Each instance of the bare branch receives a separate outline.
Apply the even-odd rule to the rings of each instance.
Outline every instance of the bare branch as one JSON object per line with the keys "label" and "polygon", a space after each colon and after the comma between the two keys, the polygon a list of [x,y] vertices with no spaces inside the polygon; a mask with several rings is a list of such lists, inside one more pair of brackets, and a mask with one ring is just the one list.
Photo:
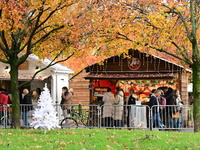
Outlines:
{"label": "bare branch", "polygon": [[[184,58],[183,60],[181,57],[179,57],[176,55],[165,50],[157,48],[153,46],[149,46],[151,48],[161,52],[163,52],[169,55],[175,57],[173,58],[177,58],[177,59],[185,62],[190,65],[193,63],[188,59],[186,55],[182,53],[182,54]],[[116,33],[121,36],[123,37],[116,37],[118,38],[126,40],[133,42],[133,40],[132,40],[126,36],[118,32]],[[175,47],[176,45],[176,49],[177,47],[180,51],[181,53],[181,48],[174,42],[172,40],[172,43]],[[146,46],[148,46],[148,45],[149,44],[145,45]],[[136,44],[138,44],[137,42]]]}
{"label": "bare branch", "polygon": [[7,50],[6,49],[0,42],[0,49],[3,51]]}
{"label": "bare branch", "polygon": [[189,29],[187,25],[187,23],[183,16],[180,12],[176,11],[172,8],[164,4],[163,5],[163,6],[169,9],[170,9],[171,13],[174,13],[178,15],[183,23],[186,30],[187,36],[190,41],[191,43],[192,41],[191,35]]}
{"label": "bare branch", "polygon": [[[171,43],[178,49],[180,54],[184,57],[185,60],[191,64],[192,64],[192,63],[188,57],[187,53],[183,53],[182,50],[179,45],[170,38],[172,41]],[[184,49],[185,51],[185,48]]]}
{"label": "bare branch", "polygon": [[[28,41],[22,48],[25,48],[27,45],[27,53],[30,53],[31,49],[33,45],[32,43],[31,45],[32,39],[36,33],[37,29],[38,29],[49,20],[50,17],[57,11],[64,8],[64,7],[71,6],[69,5],[65,5],[61,6],[61,4],[59,5],[53,10],[52,10],[46,18],[47,19],[45,19],[40,23],[39,24],[40,20],[40,19],[43,14],[43,13],[49,9],[51,8],[48,8],[44,10],[43,9],[41,6],[40,11],[36,18],[37,18],[36,21],[33,31],[32,31]],[[46,34],[47,36],[45,36],[44,35],[41,39],[36,42],[35,43],[35,44],[42,40],[42,38],[44,39],[44,36],[46,39],[46,37],[50,34]],[[53,31],[60,29],[58,28],[52,30],[55,30]]]}
{"label": "bare branch", "polygon": [[120,33],[121,32],[117,32],[118,35],[122,37],[117,37],[115,38],[127,40],[133,42],[133,40],[132,40],[125,35]]}
{"label": "bare branch", "polygon": [[[39,28],[44,24],[48,21],[46,20],[50,20],[48,19],[51,18],[51,17],[55,12],[64,8],[65,7],[67,6],[65,5],[64,4],[61,8],[60,5],[58,5],[55,9],[51,11],[44,21],[43,21],[36,27]],[[44,13],[44,11],[41,12]]]}
{"label": "bare branch", "polygon": [[136,6],[126,3],[124,3],[126,7],[127,6],[134,8],[136,10],[137,10],[142,14],[147,15],[147,13],[142,9]]}
{"label": "bare branch", "polygon": [[0,36],[4,45],[7,50],[9,49],[9,47],[5,37],[5,33],[6,32],[2,31],[0,32]]}
{"label": "bare branch", "polygon": [[52,29],[52,30],[47,33],[34,43],[31,44],[31,47],[33,47],[38,43],[39,43],[43,41],[52,33],[60,29],[64,28],[64,25],[61,26],[57,28]]}
{"label": "bare branch", "polygon": [[172,56],[177,59],[181,61],[183,61],[189,65],[191,66],[192,65],[190,61],[188,62],[187,60],[183,59],[180,57],[165,50],[158,48],[157,48],[153,46],[148,46],[151,48],[156,50],[160,52],[163,52],[171,56]]}
{"label": "bare branch", "polygon": [[20,57],[16,63],[16,66],[18,66],[24,62],[25,62],[28,57],[30,54],[31,53],[25,53],[24,55]]}
{"label": "bare branch", "polygon": [[[36,31],[34,35],[35,35],[45,29],[51,26],[47,26],[42,28],[41,29]],[[20,48],[19,52],[20,52],[28,45],[28,41]]]}
{"label": "bare branch", "polygon": [[0,59],[0,62],[4,63],[9,64],[9,61],[7,60]]}
{"label": "bare branch", "polygon": [[27,43],[27,52],[26,53],[30,54],[31,48],[32,39],[35,34],[36,30],[38,29],[38,25],[40,20],[41,15],[42,17],[43,12],[41,12],[43,11],[39,12],[35,25],[35,26],[32,32],[31,33],[31,34]]}
{"label": "bare branch", "polygon": [[9,60],[9,56],[8,55],[12,54],[10,53],[9,52],[9,48],[6,40],[5,37],[4,31],[1,31],[0,34],[0,36],[4,44],[3,46],[0,42],[0,47],[5,56],[6,56],[7,60]]}

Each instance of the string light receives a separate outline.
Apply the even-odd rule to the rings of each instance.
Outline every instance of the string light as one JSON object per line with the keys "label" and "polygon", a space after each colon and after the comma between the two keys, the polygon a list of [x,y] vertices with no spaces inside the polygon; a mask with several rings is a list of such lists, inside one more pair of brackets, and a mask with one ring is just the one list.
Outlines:
{"label": "string light", "polygon": [[170,64],[168,62],[168,69],[170,73]]}
{"label": "string light", "polygon": [[107,74],[101,73],[97,74],[93,73],[94,74],[88,74],[86,78],[94,77],[95,78],[119,78],[123,79],[124,78],[163,78],[168,77],[173,78],[177,75],[174,73],[158,73],[160,74],[156,73],[140,74],[131,74],[127,73],[119,74]]}
{"label": "string light", "polygon": [[161,60],[159,58],[158,65],[158,69],[157,69],[159,73],[160,63]]}
{"label": "string light", "polygon": [[172,74],[174,69],[174,64],[172,64]]}
{"label": "string light", "polygon": [[145,54],[143,52],[142,56],[143,54],[143,64],[144,66],[144,62],[145,58],[144,59],[145,55],[144,57]]}
{"label": "string light", "polygon": [[156,70],[156,58],[154,58],[154,70]]}
{"label": "string light", "polygon": [[99,71],[99,64],[97,64],[97,75]]}
{"label": "string light", "polygon": [[123,69],[123,58],[124,58],[122,54],[121,63],[121,72]]}
{"label": "string light", "polygon": [[113,57],[113,63],[115,63],[115,57]]}
{"label": "string light", "polygon": [[148,61],[149,57],[147,57],[147,62],[146,60],[147,64],[147,70],[148,72],[148,68],[149,66]]}
{"label": "string light", "polygon": [[121,57],[120,55],[119,60],[119,65],[120,67],[121,59],[120,61]]}

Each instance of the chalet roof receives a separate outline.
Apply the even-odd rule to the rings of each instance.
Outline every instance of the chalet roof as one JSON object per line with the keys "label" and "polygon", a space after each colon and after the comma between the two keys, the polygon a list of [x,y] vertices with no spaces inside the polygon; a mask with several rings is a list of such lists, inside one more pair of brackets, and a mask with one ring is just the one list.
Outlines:
{"label": "chalet roof", "polygon": [[[56,64],[50,67],[51,68],[55,71],[64,71],[68,73],[74,73],[74,70],[63,65],[59,63]],[[35,55],[31,54],[32,55],[29,55],[28,59],[29,58],[36,61],[40,61],[39,57]],[[46,66],[52,62],[50,59],[44,59],[41,63]]]}
{"label": "chalet roof", "polygon": [[[158,56],[150,54],[146,52],[144,52],[144,54],[149,55],[155,58],[162,60],[166,62],[174,65],[183,69],[184,69],[189,72],[191,72],[193,71],[181,65],[178,60],[174,59],[173,60],[172,62],[171,58],[172,60],[171,56],[170,56],[166,54],[167,55],[162,55]],[[86,70],[90,67],[99,63],[100,62],[98,62],[93,64],[89,66],[88,66],[85,68],[83,69],[87,69]],[[105,59],[104,61],[109,59],[112,58],[117,57],[117,55],[113,56],[112,56]]]}
{"label": "chalet roof", "polygon": [[[176,77],[179,72],[180,74],[184,68],[187,72],[191,72],[192,71],[188,69],[179,64],[157,56],[146,53],[142,53],[138,51],[133,51],[129,50],[129,56],[123,56],[125,55],[117,56],[112,56],[104,60],[104,64],[103,67],[100,63],[96,63],[90,66],[86,67],[86,72],[90,72],[89,73],[85,78],[86,79],[171,79]],[[138,61],[139,65],[137,68],[131,68],[132,63],[137,63]]]}
{"label": "chalet roof", "polygon": [[[29,56],[27,60],[31,63],[28,64],[29,67],[29,64],[32,65],[32,68],[27,69],[23,70],[20,70],[19,73],[18,78],[21,80],[27,80],[32,79],[33,75],[35,72],[35,66],[40,66],[42,68],[50,64],[52,61],[49,59],[40,60],[38,56],[32,54],[30,55]],[[36,75],[37,76],[33,79],[36,80],[43,80],[51,76],[51,71],[55,72],[56,73],[67,74],[71,74],[75,72],[71,69],[59,63],[56,64],[52,66],[51,66],[44,71],[43,71]],[[3,71],[6,69],[1,69],[0,74],[0,79],[1,79],[5,80],[10,79],[9,71]],[[1,68],[4,68],[8,65],[3,64],[2,63]]]}

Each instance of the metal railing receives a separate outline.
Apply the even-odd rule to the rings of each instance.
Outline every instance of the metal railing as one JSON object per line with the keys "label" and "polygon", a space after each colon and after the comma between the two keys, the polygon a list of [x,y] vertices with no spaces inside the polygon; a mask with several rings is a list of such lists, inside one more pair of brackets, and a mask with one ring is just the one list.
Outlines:
{"label": "metal railing", "polygon": [[[116,128],[137,129],[154,130],[158,130],[189,131],[193,131],[194,127],[193,116],[193,107],[190,105],[174,106],[166,105],[161,107],[161,105],[157,106],[153,106],[151,109],[148,105],[62,105],[68,107],[62,107],[59,105],[54,105],[57,115],[59,119],[59,123],[63,128],[67,127],[71,128],[75,121],[76,128]],[[34,110],[38,108],[37,104],[29,105],[21,104],[20,107],[21,115],[21,119],[20,119],[22,127],[30,127],[31,125]],[[1,112],[0,116],[1,120],[0,124],[0,128],[10,128],[12,120],[12,105],[4,105],[0,107]],[[71,121],[63,120],[66,116],[71,119]],[[65,126],[65,125],[69,123],[69,126]],[[68,108],[68,110],[62,108]]]}
{"label": "metal railing", "polygon": [[161,130],[180,131],[193,131],[194,127],[193,114],[193,106],[189,105],[183,105],[179,106],[169,105],[161,106],[161,105],[159,106],[153,106],[151,109],[151,118],[150,129],[155,130]]}
{"label": "metal railing", "polygon": [[150,115],[149,117],[150,113],[149,114],[150,109],[149,106],[145,105],[102,105],[101,108],[101,119],[100,119],[102,122],[100,126],[102,128],[127,128],[144,129],[149,129]]}

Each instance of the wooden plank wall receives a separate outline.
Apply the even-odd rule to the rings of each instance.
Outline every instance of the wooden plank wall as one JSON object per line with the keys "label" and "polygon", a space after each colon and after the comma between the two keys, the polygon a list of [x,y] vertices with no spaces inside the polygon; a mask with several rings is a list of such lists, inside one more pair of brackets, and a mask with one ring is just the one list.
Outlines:
{"label": "wooden plank wall", "polygon": [[[181,74],[180,80],[181,84],[181,88],[180,86],[181,90],[180,88],[181,91],[180,96],[181,94],[181,98],[183,101],[184,105],[188,105],[188,93],[187,89],[188,83],[188,77],[187,72],[183,70]],[[183,111],[182,109],[183,124],[186,126],[187,126],[189,121],[188,118],[188,109],[190,108],[184,107]]]}
{"label": "wooden plank wall", "polygon": [[88,87],[89,85],[89,80],[85,80],[84,78],[88,73],[84,72],[86,71],[84,70],[79,73],[79,74],[72,78],[69,82],[69,88],[73,88],[74,95],[73,97],[72,104],[76,104],[89,105],[90,101],[90,92]]}
{"label": "wooden plank wall", "polygon": [[184,105],[188,105],[188,89],[187,91],[188,85],[188,76],[186,71],[182,71],[180,82],[181,82],[181,88],[180,86],[181,90],[180,88],[181,93],[181,97],[184,103]]}

